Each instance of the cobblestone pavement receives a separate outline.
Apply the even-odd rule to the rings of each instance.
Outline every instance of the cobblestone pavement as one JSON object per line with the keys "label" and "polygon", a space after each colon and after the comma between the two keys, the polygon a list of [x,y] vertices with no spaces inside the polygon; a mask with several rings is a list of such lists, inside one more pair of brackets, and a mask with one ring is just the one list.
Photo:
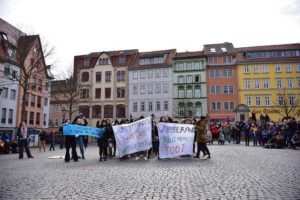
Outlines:
{"label": "cobblestone pavement", "polygon": [[120,161],[116,159],[105,162],[98,162],[97,147],[88,147],[86,154],[87,159],[79,162],[64,163],[62,159],[48,159],[49,156],[58,155],[63,155],[65,151],[59,150],[52,152],[41,153],[33,150],[34,159],[17,160],[17,154],[5,155],[0,155],[0,199],[82,199],[178,199],[182,200],[187,199],[282,199],[290,200],[300,198],[300,150],[285,150],[265,149],[258,147],[249,147],[234,145],[227,145],[223,146],[213,145],[209,147],[212,153],[212,160],[203,160],[187,158],[158,161],[154,159],[146,161],[138,160]]}

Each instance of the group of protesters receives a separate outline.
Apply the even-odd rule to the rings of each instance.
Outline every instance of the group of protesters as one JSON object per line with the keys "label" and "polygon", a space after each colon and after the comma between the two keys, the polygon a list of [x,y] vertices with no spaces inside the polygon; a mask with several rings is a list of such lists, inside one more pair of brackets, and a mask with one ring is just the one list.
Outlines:
{"label": "group of protesters", "polygon": [[260,146],[268,148],[282,148],[286,147],[295,149],[296,147],[300,145],[300,122],[298,122],[293,118],[283,118],[280,122],[275,122],[271,121],[268,115],[261,115],[258,120],[253,113],[252,116],[246,121],[238,121],[230,123],[231,122],[226,121],[222,123],[220,122],[211,122],[210,127],[208,133],[208,143],[213,144],[215,140],[220,144],[224,145],[226,141],[228,143],[233,143],[240,144],[242,138],[244,138],[245,146],[249,146],[251,142],[255,146]]}

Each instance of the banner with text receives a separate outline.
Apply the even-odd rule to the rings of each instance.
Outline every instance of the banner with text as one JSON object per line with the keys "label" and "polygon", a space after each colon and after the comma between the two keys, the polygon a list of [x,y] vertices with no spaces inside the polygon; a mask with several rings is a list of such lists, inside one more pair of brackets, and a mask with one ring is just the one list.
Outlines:
{"label": "banner with text", "polygon": [[119,153],[119,157],[123,157],[125,155],[131,154],[136,152],[143,151],[150,149],[152,146],[152,136],[151,138],[152,127],[151,116],[129,124],[125,124],[113,126],[113,129],[116,141],[117,149]]}
{"label": "banner with text", "polygon": [[63,126],[63,135],[68,136],[72,135],[73,136],[90,136],[98,138],[103,136],[104,128],[97,128],[86,126],[79,125],[73,124],[68,124]]}
{"label": "banner with text", "polygon": [[165,123],[159,123],[158,125],[159,139],[159,157],[162,158],[172,158],[183,155],[193,155],[193,150],[194,134],[194,125],[187,124]]}

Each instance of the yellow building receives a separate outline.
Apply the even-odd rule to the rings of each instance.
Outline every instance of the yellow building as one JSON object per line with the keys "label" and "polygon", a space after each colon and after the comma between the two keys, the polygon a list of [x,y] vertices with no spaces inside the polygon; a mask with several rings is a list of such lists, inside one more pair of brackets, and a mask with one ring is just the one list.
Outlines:
{"label": "yellow building", "polygon": [[238,81],[239,103],[244,104],[249,106],[251,112],[256,114],[256,118],[259,118],[261,114],[266,113],[273,121],[277,121],[287,116],[295,117],[300,121],[300,44],[287,44],[285,45],[279,45],[239,48],[237,49],[238,53]]}

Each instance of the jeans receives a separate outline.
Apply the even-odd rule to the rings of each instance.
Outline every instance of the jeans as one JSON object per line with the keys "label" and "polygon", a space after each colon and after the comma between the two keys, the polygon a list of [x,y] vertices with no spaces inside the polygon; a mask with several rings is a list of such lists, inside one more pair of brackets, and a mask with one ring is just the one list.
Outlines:
{"label": "jeans", "polygon": [[83,159],[85,159],[84,154],[84,145],[83,136],[79,136],[76,140],[77,140],[80,150],[82,158]]}
{"label": "jeans", "polygon": [[76,150],[76,140],[74,136],[66,136],[65,139],[65,149],[66,147],[65,161],[68,162],[70,161],[70,155],[69,151],[71,147],[72,149],[72,158],[74,161],[78,161],[78,156]]}
{"label": "jeans", "polygon": [[19,159],[22,159],[23,157],[23,155],[24,147],[28,158],[32,158],[33,157],[31,153],[29,148],[27,139],[20,139],[19,142]]}
{"label": "jeans", "polygon": [[196,157],[199,157],[200,155],[200,151],[204,152],[203,153],[203,155],[210,155],[210,153],[207,147],[206,143],[197,143],[197,152]]}

